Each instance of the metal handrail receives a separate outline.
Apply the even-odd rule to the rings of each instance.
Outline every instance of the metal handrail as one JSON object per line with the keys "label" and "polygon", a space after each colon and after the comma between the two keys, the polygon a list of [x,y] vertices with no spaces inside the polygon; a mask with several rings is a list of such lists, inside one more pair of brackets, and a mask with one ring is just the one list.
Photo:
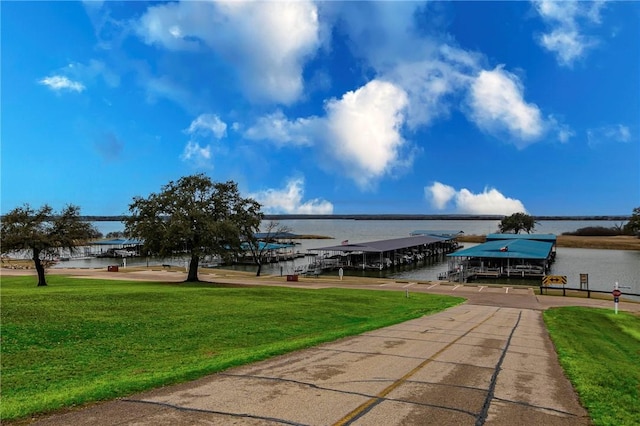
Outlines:
{"label": "metal handrail", "polygon": [[[544,293],[543,289],[563,290],[563,296],[566,296],[566,290],[576,291],[587,292],[587,297],[590,298],[592,292],[593,293],[611,294],[612,290],[593,290],[589,289],[575,288],[563,286],[548,286],[540,285],[540,294],[543,295]],[[636,293],[623,293],[621,297],[627,296],[631,296],[640,297],[640,294]],[[613,294],[612,297],[613,299]]]}

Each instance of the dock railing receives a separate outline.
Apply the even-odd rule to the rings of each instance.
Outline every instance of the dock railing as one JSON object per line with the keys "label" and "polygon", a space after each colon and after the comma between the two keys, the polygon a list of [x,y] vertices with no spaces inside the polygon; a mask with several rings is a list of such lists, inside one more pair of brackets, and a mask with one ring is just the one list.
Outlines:
{"label": "dock railing", "polygon": [[[587,293],[587,298],[591,298],[591,293],[609,294],[613,299],[612,290],[596,290],[581,288],[577,288],[562,286],[548,286],[540,285],[540,295],[545,295],[544,290],[562,290],[563,296],[566,296],[566,291],[572,291],[583,292]],[[627,296],[640,297],[640,294],[634,293],[623,293],[622,297]]]}
{"label": "dock railing", "polygon": [[535,278],[543,276],[543,273],[538,268],[522,269],[511,269],[495,267],[495,268],[475,266],[473,266],[446,272],[448,281],[461,282],[466,282],[470,279],[477,278],[491,278],[510,277]]}

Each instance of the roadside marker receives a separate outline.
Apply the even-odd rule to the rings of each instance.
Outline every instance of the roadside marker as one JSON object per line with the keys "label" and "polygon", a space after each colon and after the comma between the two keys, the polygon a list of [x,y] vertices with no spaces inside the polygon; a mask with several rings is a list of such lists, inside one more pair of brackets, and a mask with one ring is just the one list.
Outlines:
{"label": "roadside marker", "polygon": [[619,289],[619,285],[617,281],[615,283],[614,289],[612,293],[614,300],[614,310],[615,314],[618,314],[618,310],[619,298],[622,293]]}
{"label": "roadside marker", "polygon": [[619,286],[618,282],[616,280],[615,284],[614,289],[612,293],[614,300],[615,314],[619,313],[618,312],[618,308],[619,298],[622,294],[620,288],[632,288],[629,286]]}
{"label": "roadside marker", "polygon": [[547,286],[557,284],[562,285],[566,285],[567,283],[567,277],[565,276],[551,275],[545,275],[542,280],[543,285]]}

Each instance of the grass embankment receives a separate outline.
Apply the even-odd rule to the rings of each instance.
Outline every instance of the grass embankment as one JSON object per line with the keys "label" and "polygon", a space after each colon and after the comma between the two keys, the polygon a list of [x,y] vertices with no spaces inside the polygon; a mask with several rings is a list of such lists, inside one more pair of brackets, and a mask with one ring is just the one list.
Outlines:
{"label": "grass embankment", "polygon": [[48,276],[49,287],[34,287],[33,277],[2,277],[1,297],[2,345],[2,396],[1,419],[14,419],[93,401],[110,399],[166,384],[189,380],[217,371],[418,317],[461,303],[464,299],[415,293],[409,298],[398,292],[372,292],[342,289],[308,290],[274,287],[221,287],[209,283],[177,284],[78,279],[61,276]]}
{"label": "grass embankment", "polygon": [[594,425],[640,425],[640,317],[624,312],[615,315],[611,310],[575,307],[564,307],[545,310],[544,319],[559,356],[560,363],[579,394],[582,404],[587,408]]}
{"label": "grass embankment", "polygon": [[[629,236],[584,236],[562,235],[558,235],[556,243],[557,247],[597,249],[632,250],[640,250],[640,238]],[[483,243],[487,240],[485,235],[466,235],[457,237],[458,242],[464,242]]]}

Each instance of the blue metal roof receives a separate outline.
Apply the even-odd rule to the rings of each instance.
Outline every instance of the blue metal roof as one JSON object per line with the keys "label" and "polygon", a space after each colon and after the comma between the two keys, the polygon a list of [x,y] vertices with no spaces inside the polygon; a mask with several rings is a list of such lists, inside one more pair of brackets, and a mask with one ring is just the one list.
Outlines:
{"label": "blue metal roof", "polygon": [[557,238],[555,234],[520,234],[498,233],[488,234],[486,237],[486,241],[503,240],[531,240],[535,241],[556,242]]}
{"label": "blue metal roof", "polygon": [[521,239],[514,239],[510,240],[503,240],[491,241],[466,249],[460,250],[447,256],[453,257],[498,258],[533,259],[538,259],[543,260],[549,257],[553,247],[553,243],[545,241],[536,241]]}

